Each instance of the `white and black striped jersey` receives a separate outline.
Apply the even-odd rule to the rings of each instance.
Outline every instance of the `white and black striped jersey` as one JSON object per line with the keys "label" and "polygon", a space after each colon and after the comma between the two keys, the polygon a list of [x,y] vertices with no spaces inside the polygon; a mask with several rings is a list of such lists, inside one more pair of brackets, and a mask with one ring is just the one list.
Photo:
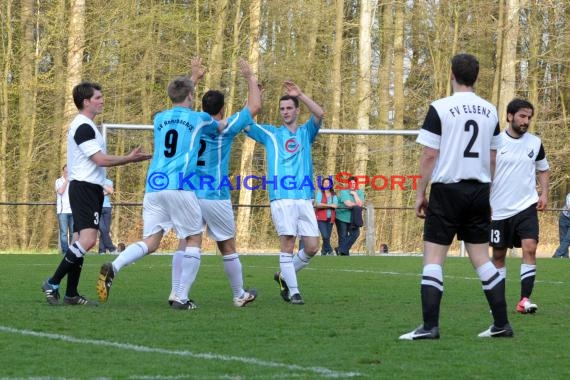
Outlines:
{"label": "white and black striped jersey", "polygon": [[106,175],[106,171],[104,167],[97,166],[94,161],[89,158],[98,151],[106,152],[106,145],[104,140],[93,121],[84,115],[78,114],[72,121],[68,133],[67,163],[69,180],[83,181],[103,186]]}
{"label": "white and black striped jersey", "polygon": [[472,92],[456,92],[451,96],[434,101],[430,106],[429,110],[416,142],[428,147],[439,150],[439,156],[434,168],[431,179],[431,183],[455,183],[465,180],[476,180],[483,183],[491,183],[490,160],[490,151],[498,149],[500,131],[497,112],[495,106]]}
{"label": "white and black striped jersey", "polygon": [[500,135],[501,139],[501,146],[497,152],[495,175],[492,183],[490,200],[492,209],[492,220],[502,220],[514,216],[538,201],[539,196],[536,187],[536,171],[546,171],[550,169],[541,140],[536,136],[527,132],[519,138],[513,138],[504,130]]}

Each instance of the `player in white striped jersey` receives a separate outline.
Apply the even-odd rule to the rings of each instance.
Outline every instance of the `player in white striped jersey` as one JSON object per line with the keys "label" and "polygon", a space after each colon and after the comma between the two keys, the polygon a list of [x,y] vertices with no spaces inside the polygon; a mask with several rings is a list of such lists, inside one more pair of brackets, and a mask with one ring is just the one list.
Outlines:
{"label": "player in white striped jersey", "polygon": [[[482,283],[483,289],[493,315],[494,323],[490,328],[481,333],[479,337],[509,337],[514,335],[507,318],[505,295],[505,281],[488,257],[490,216],[489,194],[496,153],[499,143],[499,128],[497,112],[494,106],[474,93],[474,86],[479,70],[479,63],[474,56],[467,54],[457,54],[451,61],[451,83],[454,95],[434,101],[431,105],[416,142],[424,145],[420,163],[420,179],[417,190],[415,210],[418,217],[425,218],[424,231],[424,254],[421,290],[423,324],[410,332],[399,337],[403,340],[439,339],[439,316],[441,300],[443,293],[443,264],[455,235],[465,242],[469,257]],[[431,179],[429,203],[426,198],[426,189]]]}
{"label": "player in white striped jersey", "polygon": [[[529,101],[514,98],[507,106],[507,116],[508,126],[501,134],[502,144],[497,154],[495,176],[491,189],[492,222],[490,236],[490,243],[493,248],[493,262],[503,277],[506,277],[505,257],[508,249],[515,247],[522,248],[522,263],[520,269],[521,297],[515,311],[525,314],[535,312],[538,307],[530,299],[534,286],[536,271],[536,251],[539,238],[539,227],[537,211],[542,211],[547,207],[549,183],[549,166],[541,139],[527,131],[534,114],[534,107]],[[539,196],[536,188],[537,176],[541,192]]]}
{"label": "player in white striped jersey", "polygon": [[73,99],[79,113],[71,122],[68,133],[67,146],[67,167],[69,171],[69,200],[74,222],[74,232],[73,241],[53,275],[42,284],[42,290],[49,305],[59,305],[59,286],[62,279],[67,275],[67,287],[63,302],[67,305],[95,305],[77,292],[85,254],[96,244],[99,227],[99,221],[102,210],[103,198],[103,186],[107,167],[117,166],[150,159],[151,155],[145,153],[138,147],[125,156],[107,155],[105,142],[94,121],[95,117],[103,111],[104,101],[101,87],[98,83],[82,82],[73,88]]}

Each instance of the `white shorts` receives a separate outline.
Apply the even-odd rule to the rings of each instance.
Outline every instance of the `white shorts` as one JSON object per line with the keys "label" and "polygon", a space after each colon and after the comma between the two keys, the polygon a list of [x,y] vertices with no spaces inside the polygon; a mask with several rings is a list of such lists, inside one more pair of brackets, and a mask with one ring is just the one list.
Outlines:
{"label": "white shorts", "polygon": [[313,204],[311,200],[290,199],[279,199],[270,202],[272,219],[279,236],[287,235],[294,236],[298,236],[319,237],[319,231]]}
{"label": "white shorts", "polygon": [[145,193],[143,201],[143,237],[146,238],[162,230],[165,234],[172,228],[174,229],[178,238],[183,239],[189,236],[202,233],[202,216],[197,198],[193,192],[180,190],[163,190],[157,192]]}
{"label": "white shorts", "polygon": [[234,238],[235,234],[235,226],[234,215],[232,207],[231,200],[213,200],[199,199],[198,201],[201,209],[203,222],[207,227],[208,234],[214,241],[219,242]]}

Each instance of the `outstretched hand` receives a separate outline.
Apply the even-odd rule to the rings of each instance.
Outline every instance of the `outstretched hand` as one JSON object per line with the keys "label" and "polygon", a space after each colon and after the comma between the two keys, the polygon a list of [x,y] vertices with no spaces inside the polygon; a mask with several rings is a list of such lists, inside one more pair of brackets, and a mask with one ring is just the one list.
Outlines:
{"label": "outstretched hand", "polygon": [[128,154],[129,162],[139,162],[141,161],[148,160],[152,158],[152,154],[146,153],[142,151],[142,147],[138,145],[138,147],[134,149]]}
{"label": "outstretched hand", "polygon": [[202,59],[199,57],[193,57],[191,60],[191,78],[193,81],[195,83],[201,79],[202,79],[206,72],[206,68],[202,65]]}
{"label": "outstretched hand", "polygon": [[253,72],[250,65],[249,64],[245,59],[241,58],[240,58],[238,63],[242,76],[246,79],[248,79],[252,77],[253,76]]}

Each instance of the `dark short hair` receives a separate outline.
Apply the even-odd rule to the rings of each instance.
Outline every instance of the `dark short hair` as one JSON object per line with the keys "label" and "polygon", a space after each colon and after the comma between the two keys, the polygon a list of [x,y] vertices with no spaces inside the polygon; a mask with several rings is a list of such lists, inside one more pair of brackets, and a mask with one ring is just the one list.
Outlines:
{"label": "dark short hair", "polygon": [[211,115],[215,115],[219,113],[224,106],[225,102],[225,98],[223,93],[217,90],[209,90],[203,95],[202,100],[202,110],[207,113]]}
{"label": "dark short hair", "polygon": [[192,80],[188,77],[184,76],[179,76],[181,77],[177,77],[168,85],[167,92],[170,99],[173,103],[182,103],[190,94],[194,94],[194,84]]}
{"label": "dark short hair", "polygon": [[94,94],[96,90],[101,92],[102,88],[98,83],[84,81],[75,86],[72,91],[73,100],[78,110],[83,110],[83,104],[84,100],[90,99]]}
{"label": "dark short hair", "polygon": [[478,77],[479,69],[479,63],[476,57],[472,55],[463,53],[464,54],[458,54],[453,57],[451,63],[451,69],[454,76],[458,84],[469,86],[473,86]]}
{"label": "dark short hair", "polygon": [[[528,101],[523,99],[515,98],[507,105],[507,115],[509,114],[513,115],[517,113],[520,109],[531,109],[533,114],[534,114],[534,108],[532,104]],[[507,120],[508,122],[508,117]]]}
{"label": "dark short hair", "polygon": [[293,101],[296,108],[299,108],[299,101],[297,97],[295,96],[287,95],[283,95],[279,100],[279,102],[287,100],[291,100]]}
{"label": "dark short hair", "polygon": [[354,176],[350,176],[348,179],[349,182],[353,180],[356,181],[356,177]]}
{"label": "dark short hair", "polygon": [[[334,188],[334,183],[331,175],[327,177],[323,177],[321,180],[320,186],[321,191],[328,190],[332,193],[330,194],[336,195]],[[330,184],[329,188],[324,188],[324,181],[328,181],[327,180],[331,183]]]}

